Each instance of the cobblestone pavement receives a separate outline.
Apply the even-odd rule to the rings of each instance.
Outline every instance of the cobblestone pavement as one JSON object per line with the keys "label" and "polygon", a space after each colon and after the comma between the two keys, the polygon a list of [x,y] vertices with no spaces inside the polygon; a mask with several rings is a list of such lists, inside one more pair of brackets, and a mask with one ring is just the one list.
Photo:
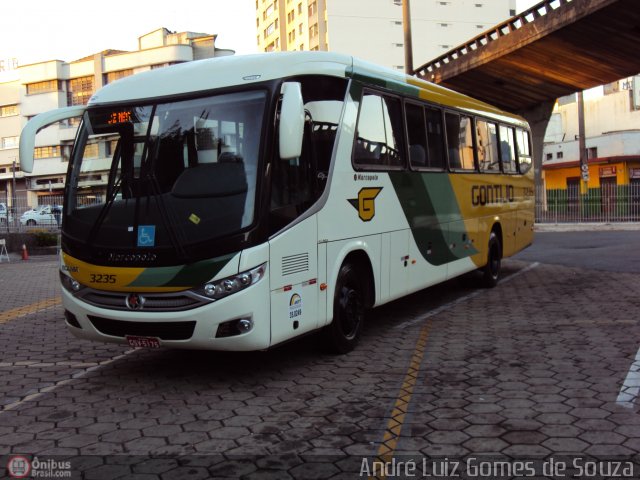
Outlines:
{"label": "cobblestone pavement", "polygon": [[[505,279],[493,290],[476,290],[470,277],[449,282],[372,311],[364,337],[355,352],[341,356],[326,355],[312,336],[268,352],[234,353],[138,350],[77,340],[66,332],[58,298],[57,263],[46,258],[0,265],[2,300],[0,323],[0,456],[0,470],[14,454],[24,455],[42,470],[45,461],[55,461],[54,470],[69,471],[74,479],[145,478],[356,478],[380,473],[378,465],[416,465],[417,472],[403,471],[406,477],[418,477],[446,466],[453,479],[457,462],[473,457],[540,461],[564,458],[627,459],[640,453],[640,323],[640,274],[607,272],[510,260],[505,262]],[[398,478],[398,470],[386,470],[386,478]]]}

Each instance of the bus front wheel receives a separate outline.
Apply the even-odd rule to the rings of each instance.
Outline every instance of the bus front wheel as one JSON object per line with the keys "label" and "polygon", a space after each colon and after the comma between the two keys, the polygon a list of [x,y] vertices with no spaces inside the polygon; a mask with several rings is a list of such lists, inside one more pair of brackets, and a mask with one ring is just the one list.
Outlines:
{"label": "bus front wheel", "polygon": [[363,326],[365,313],[364,292],[364,286],[358,275],[357,267],[350,263],[345,263],[341,267],[338,275],[334,297],[333,314],[333,321],[326,329],[325,334],[328,347],[334,352],[343,354],[353,350],[359,340]]}
{"label": "bus front wheel", "polygon": [[487,263],[481,272],[483,272],[482,285],[486,288],[492,288],[496,286],[500,276],[502,252],[500,239],[496,233],[492,231],[489,238]]}

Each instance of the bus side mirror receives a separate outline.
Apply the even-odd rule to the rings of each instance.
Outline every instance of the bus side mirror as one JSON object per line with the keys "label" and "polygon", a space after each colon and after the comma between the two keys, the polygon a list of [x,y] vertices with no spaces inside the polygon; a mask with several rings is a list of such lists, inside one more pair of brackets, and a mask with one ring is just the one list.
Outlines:
{"label": "bus side mirror", "polygon": [[305,118],[304,105],[301,90],[301,84],[297,82],[284,82],[281,89],[282,97],[279,127],[279,155],[281,159],[286,160],[301,157]]}
{"label": "bus side mirror", "polygon": [[50,125],[70,118],[79,117],[83,115],[86,108],[85,106],[71,106],[45,112],[37,115],[26,123],[22,131],[19,142],[19,147],[20,169],[25,172],[30,173],[33,171],[33,166],[34,160],[33,156],[35,147],[35,137],[38,131]]}

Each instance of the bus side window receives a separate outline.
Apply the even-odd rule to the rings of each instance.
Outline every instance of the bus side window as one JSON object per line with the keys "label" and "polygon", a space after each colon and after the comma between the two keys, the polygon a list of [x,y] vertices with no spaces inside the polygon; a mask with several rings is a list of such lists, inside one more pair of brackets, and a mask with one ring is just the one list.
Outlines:
{"label": "bus side window", "polygon": [[517,173],[515,151],[515,141],[513,128],[502,125],[499,126],[500,145],[500,152],[503,170],[506,173]]}
{"label": "bus side window", "polygon": [[530,136],[528,131],[518,128],[516,131],[516,138],[518,150],[518,161],[520,173],[526,173],[531,169],[532,165],[532,159],[530,143]]}
{"label": "bus side window", "polygon": [[428,166],[427,157],[427,149],[424,111],[423,107],[410,103],[406,103],[405,108],[406,119],[409,147],[409,159],[412,168],[423,168]]}
{"label": "bus side window", "polygon": [[476,120],[476,140],[479,164],[481,172],[500,172],[500,165],[498,152],[497,129],[496,124],[487,122],[483,120]]}
{"label": "bus side window", "polygon": [[428,166],[432,168],[445,169],[446,167],[446,158],[444,148],[444,137],[442,117],[442,110],[434,108],[427,107],[425,108],[427,127],[428,153]]}
{"label": "bus side window", "polygon": [[356,167],[379,169],[398,169],[404,167],[403,142],[404,129],[403,128],[401,103],[398,98],[383,96],[369,92],[365,92],[362,98],[357,127],[357,135],[354,153],[353,162]]}
{"label": "bus side window", "polygon": [[449,165],[452,170],[475,170],[472,128],[472,123],[469,117],[449,112],[445,113],[446,129],[446,134],[449,157]]}

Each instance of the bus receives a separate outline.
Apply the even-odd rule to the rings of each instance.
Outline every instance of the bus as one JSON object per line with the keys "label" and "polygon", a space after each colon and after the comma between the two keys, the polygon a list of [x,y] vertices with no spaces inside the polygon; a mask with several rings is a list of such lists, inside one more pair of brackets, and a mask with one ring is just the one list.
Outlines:
{"label": "bus", "polygon": [[530,245],[533,237],[534,196],[530,129],[523,119],[440,86],[348,56],[324,52],[290,52],[227,57],[196,61],[136,74],[103,87],[83,106],[66,107],[41,114],[28,121],[20,140],[21,169],[31,172],[36,133],[50,124],[81,116],[66,175],[61,234],[60,276],[66,326],[79,338],[151,348],[164,347],[243,351],[267,349],[316,330],[329,348],[342,354],[354,348],[360,338],[367,310],[468,272],[481,270],[480,282],[491,288],[499,281],[501,260]]}

